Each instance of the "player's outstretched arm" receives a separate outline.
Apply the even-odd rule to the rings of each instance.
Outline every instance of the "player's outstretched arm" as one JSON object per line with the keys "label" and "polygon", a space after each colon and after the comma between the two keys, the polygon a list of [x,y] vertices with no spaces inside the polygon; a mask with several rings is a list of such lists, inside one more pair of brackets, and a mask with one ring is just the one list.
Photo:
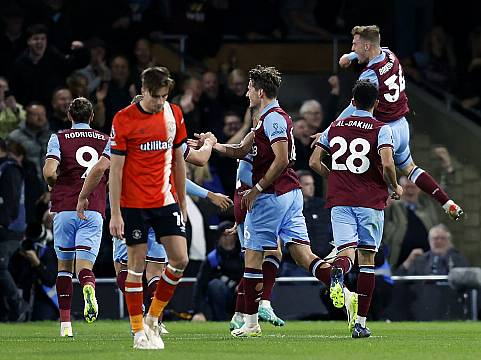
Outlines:
{"label": "player's outstretched arm", "polygon": [[106,156],[101,156],[99,160],[90,171],[85,180],[78,198],[77,206],[76,207],[77,215],[80,219],[85,220],[87,219],[84,213],[84,211],[88,209],[88,198],[100,182],[105,172],[110,166],[110,160],[105,157]]}
{"label": "player's outstretched arm", "polygon": [[121,215],[120,208],[120,198],[122,186],[123,167],[125,162],[125,156],[121,155],[112,154],[110,167],[109,184],[109,194],[111,210],[110,231],[111,235],[116,237],[120,239],[124,239],[124,223]]}
{"label": "player's outstretched arm", "polygon": [[267,171],[263,178],[259,180],[259,182],[251,189],[246,191],[241,201],[241,207],[245,208],[249,211],[251,210],[253,205],[256,198],[261,192],[272,184],[281,174],[289,164],[288,141],[277,141],[271,145],[275,156],[274,160]]}
{"label": "player's outstretched arm", "polygon": [[399,200],[403,192],[403,188],[399,185],[397,181],[395,165],[393,157],[393,152],[391,147],[382,147],[379,151],[383,168],[383,173],[384,179],[390,188],[393,192],[391,196],[394,200]]}
{"label": "player's outstretched arm", "polygon": [[208,161],[211,155],[213,147],[217,142],[217,138],[211,133],[208,133],[203,142],[202,146],[198,149],[191,148],[185,160],[188,162],[197,166],[204,166]]}
{"label": "player's outstretched arm", "polygon": [[225,156],[238,159],[243,159],[251,150],[253,144],[254,138],[254,131],[250,131],[243,139],[240,144],[220,144],[218,143],[214,145],[214,150]]}
{"label": "player's outstretched arm", "polygon": [[50,187],[52,187],[55,185],[57,178],[57,171],[59,163],[57,159],[47,158],[45,164],[43,168],[43,175],[45,180]]}
{"label": "player's outstretched arm", "polygon": [[187,217],[186,194],[186,168],[182,148],[181,146],[174,149],[174,164],[173,168],[174,178],[174,182],[180,208],[184,221],[187,222]]}
{"label": "player's outstretched arm", "polygon": [[313,151],[309,160],[309,164],[310,168],[320,175],[324,177],[328,176],[330,172],[328,168],[322,161],[323,158],[326,153],[326,151],[322,148],[318,146],[316,146]]}
{"label": "player's outstretched arm", "polygon": [[186,179],[186,193],[190,196],[196,196],[204,199],[206,198],[210,200],[211,202],[222,210],[225,210],[230,207],[233,203],[231,199],[227,196],[223,194],[219,193],[214,193],[202,187],[189,179]]}

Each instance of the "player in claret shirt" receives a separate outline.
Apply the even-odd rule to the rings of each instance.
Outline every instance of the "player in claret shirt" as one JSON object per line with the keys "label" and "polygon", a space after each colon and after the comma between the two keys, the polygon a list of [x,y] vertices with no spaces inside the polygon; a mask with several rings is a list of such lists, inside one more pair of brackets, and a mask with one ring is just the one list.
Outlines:
{"label": "player in claret shirt", "polygon": [[52,211],[57,213],[54,219],[54,243],[58,261],[58,273],[56,285],[60,313],[61,329],[61,336],[73,336],[70,318],[70,314],[72,291],[72,277],[75,268],[77,276],[82,287],[85,302],[84,315],[87,322],[94,322],[98,315],[98,308],[95,296],[95,278],[92,269],[98,253],[101,239],[103,219],[105,215],[106,193],[106,179],[105,175],[89,197],[88,221],[80,221],[76,215],[76,208],[77,198],[81,190],[84,180],[103,152],[107,144],[109,136],[90,128],[89,124],[94,116],[92,104],[86,98],[77,98],[69,105],[68,116],[72,123],[72,129],[63,130],[52,135],[49,141],[45,165],[43,169],[44,178],[52,189]]}
{"label": "player in claret shirt", "polygon": [[[455,203],[428,173],[415,164],[411,155],[409,146],[410,138],[409,125],[405,116],[409,113],[408,100],[405,90],[406,86],[401,64],[394,53],[388,49],[380,46],[380,32],[377,26],[373,25],[369,26],[355,26],[352,30],[353,39],[352,44],[352,52],[341,57],[339,63],[341,67],[348,67],[355,58],[361,64],[367,64],[358,79],[369,80],[379,89],[378,99],[380,103],[374,111],[374,117],[378,120],[388,124],[392,130],[394,142],[394,158],[396,167],[422,190],[438,201],[445,211],[452,219],[457,220],[463,215],[463,211],[459,205]],[[351,104],[341,114],[338,119],[349,116],[355,109]]]}
{"label": "player in claret shirt", "polygon": [[[255,129],[247,135],[239,146],[233,147],[222,144],[215,144],[214,149],[227,156],[242,159],[251,151],[253,156],[252,165],[252,187],[242,194],[241,207],[247,210],[244,226],[245,266],[243,281],[244,286],[245,322],[242,327],[232,330],[231,334],[236,337],[255,337],[261,335],[261,329],[258,323],[258,304],[263,288],[263,274],[262,270],[265,252],[269,250],[277,250],[279,238],[297,264],[309,270],[313,275],[326,284],[330,282],[330,265],[312,253],[303,212],[303,199],[298,178],[292,167],[295,156],[295,149],[292,132],[292,119],[279,105],[277,98],[278,91],[281,81],[280,73],[274,68],[258,65],[249,72],[250,79],[246,96],[249,98],[251,109],[259,112],[260,117]],[[346,290],[346,307],[350,308],[351,299],[358,299]]]}
{"label": "player in claret shirt", "polygon": [[[340,308],[344,307],[345,295],[343,289],[344,275],[349,272],[354,262],[355,251],[358,251],[359,274],[357,282],[358,304],[357,318],[352,329],[352,338],[370,337],[371,332],[366,326],[366,317],[368,312],[375,283],[374,264],[374,257],[381,243],[384,221],[384,210],[388,196],[388,185],[391,189],[393,199],[399,199],[402,194],[402,187],[397,183],[393,155],[393,140],[391,128],[386,124],[373,118],[372,112],[377,102],[378,92],[374,84],[367,81],[358,81],[353,90],[353,102],[356,109],[351,116],[334,122],[322,133],[318,143],[310,159],[310,165],[314,171],[328,178],[326,207],[330,207],[334,241],[338,253],[332,264],[331,274],[330,295],[334,305]],[[332,162],[331,172],[321,159],[325,153],[331,154]]]}

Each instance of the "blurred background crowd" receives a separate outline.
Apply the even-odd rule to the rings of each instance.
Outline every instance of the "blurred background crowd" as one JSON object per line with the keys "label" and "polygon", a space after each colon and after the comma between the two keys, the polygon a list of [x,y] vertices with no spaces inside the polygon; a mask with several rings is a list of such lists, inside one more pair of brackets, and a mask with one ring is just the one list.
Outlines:
{"label": "blurred background crowd", "polygon": [[[49,211],[50,196],[41,172],[50,134],[71,126],[66,113],[72,99],[81,96],[91,99],[95,110],[93,127],[109,134],[113,117],[117,111],[127,106],[140,90],[140,74],[147,67],[166,64],[159,47],[181,55],[181,65],[173,69],[176,83],[169,100],[182,106],[189,137],[203,131],[212,131],[221,143],[238,143],[251,128],[246,92],[248,67],[235,52],[216,62],[216,56],[226,41],[243,44],[329,43],[340,40],[349,49],[351,28],[355,25],[377,23],[382,29],[382,44],[388,45],[397,53],[410,80],[428,89],[435,96],[447,93],[459,100],[455,104],[460,111],[477,121],[481,107],[481,25],[475,15],[443,2],[425,1],[403,1],[362,3],[344,0],[330,3],[312,0],[182,0],[36,0],[2,0],[0,8],[0,225],[0,320],[57,319],[57,305],[52,294],[56,273],[56,261],[52,239],[52,215]],[[384,244],[376,259],[379,277],[372,317],[383,318],[382,311],[390,301],[392,286],[391,274],[409,275],[448,274],[451,268],[468,265],[468,260],[454,248],[452,235],[437,207],[406,178],[401,178],[405,192],[401,201],[390,205],[386,212]],[[192,303],[194,318],[226,319],[233,303],[234,290],[242,274],[242,260],[236,236],[222,234],[233,219],[232,209],[221,213],[206,199],[192,199],[188,236],[191,262],[185,276],[198,277]],[[303,186],[304,210],[313,251],[322,258],[332,251],[332,235],[329,210],[323,207],[324,182],[309,170],[311,134],[324,130],[347,104],[351,84],[332,72],[314,73],[309,74],[323,89],[322,93],[312,93],[288,108],[293,119],[297,159],[295,166]],[[205,167],[189,166],[188,177],[209,190],[233,196],[237,161],[214,154]],[[106,225],[95,270],[96,277],[113,277],[112,242]],[[456,168],[446,146],[435,146],[433,158],[439,166],[443,187],[455,183]],[[280,276],[308,276],[286,255],[280,270]],[[184,40],[179,43],[168,41],[173,34]],[[462,23],[450,21],[462,14]]]}

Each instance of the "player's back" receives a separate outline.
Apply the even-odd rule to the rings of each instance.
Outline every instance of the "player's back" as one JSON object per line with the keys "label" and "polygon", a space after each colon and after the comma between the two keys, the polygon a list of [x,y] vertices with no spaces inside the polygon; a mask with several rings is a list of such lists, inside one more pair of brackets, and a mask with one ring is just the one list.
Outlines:
{"label": "player's back", "polygon": [[[371,117],[368,112],[362,112],[362,116],[353,116],[335,121],[327,131],[328,150],[331,154],[332,168],[328,178],[327,207],[340,206],[355,206],[379,209],[384,209],[388,194],[387,187],[383,177],[381,158],[378,152],[381,147],[388,146],[392,147],[389,141],[384,142],[379,140],[381,129],[387,126]],[[358,110],[355,114],[361,114]]]}
{"label": "player's back", "polygon": [[[108,136],[98,131],[88,128],[73,128],[57,132],[60,155],[58,171],[58,177],[52,192],[52,211],[72,211],[76,209],[77,199],[87,175],[92,168],[97,162],[105,148],[109,138]],[[105,209],[107,176],[105,174],[101,182],[94,191],[89,198],[89,210],[99,211],[104,216]]]}
{"label": "player's back", "polygon": [[405,116],[409,113],[408,100],[405,90],[405,82],[401,64],[393,52],[386,48],[382,48],[381,52],[385,55],[383,60],[374,63],[367,66],[365,70],[369,69],[374,72],[378,80],[379,97],[378,95],[379,104],[374,111],[374,115],[377,120],[384,122],[389,122],[397,120]]}

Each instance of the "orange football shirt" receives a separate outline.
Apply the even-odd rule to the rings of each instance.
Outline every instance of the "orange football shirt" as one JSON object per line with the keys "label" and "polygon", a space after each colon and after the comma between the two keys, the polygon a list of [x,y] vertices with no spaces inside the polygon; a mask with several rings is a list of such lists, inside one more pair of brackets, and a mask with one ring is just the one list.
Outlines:
{"label": "orange football shirt", "polygon": [[187,133],[181,109],[176,105],[165,102],[163,111],[154,114],[146,112],[139,104],[133,104],[117,112],[113,120],[111,139],[111,150],[113,154],[125,156],[123,172],[120,206],[128,208],[156,208],[165,206],[176,202],[175,193],[170,180],[174,155],[174,149],[182,145],[186,141]]}

